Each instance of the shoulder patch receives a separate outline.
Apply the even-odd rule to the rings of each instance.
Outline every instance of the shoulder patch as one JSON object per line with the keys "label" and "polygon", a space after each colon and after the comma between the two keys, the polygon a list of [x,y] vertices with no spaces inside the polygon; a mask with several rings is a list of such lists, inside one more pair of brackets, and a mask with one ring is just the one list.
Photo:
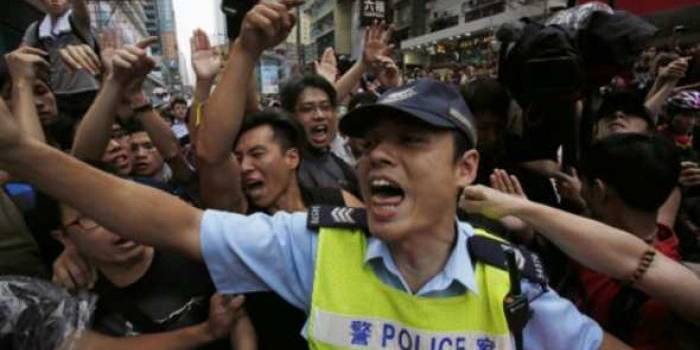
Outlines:
{"label": "shoulder patch", "polygon": [[335,228],[342,228],[361,229],[366,231],[368,227],[367,223],[365,210],[361,208],[324,206],[312,206],[308,209],[307,222],[307,227],[313,230],[317,230],[322,227]]}
{"label": "shoulder patch", "polygon": [[505,251],[512,250],[515,252],[517,264],[522,274],[522,276],[533,282],[544,285],[548,283],[543,264],[538,255],[526,249],[516,247],[508,243],[477,234],[468,239],[468,249],[472,258],[487,264],[504,270],[508,270]]}

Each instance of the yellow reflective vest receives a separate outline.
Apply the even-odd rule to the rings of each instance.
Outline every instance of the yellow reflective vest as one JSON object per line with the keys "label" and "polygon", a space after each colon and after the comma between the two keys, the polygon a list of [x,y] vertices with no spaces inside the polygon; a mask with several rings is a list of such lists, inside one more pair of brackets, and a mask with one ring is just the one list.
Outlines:
{"label": "yellow reflective vest", "polygon": [[[363,263],[368,239],[362,230],[320,227],[310,313],[307,328],[310,349],[386,349],[419,350],[477,350],[512,349],[513,345],[503,307],[503,301],[510,288],[509,276],[507,271],[476,261],[474,275],[479,293],[467,292],[461,295],[448,297],[427,297],[413,295],[384,284],[374,273],[372,267]],[[476,234],[492,236],[481,230],[477,230]]]}

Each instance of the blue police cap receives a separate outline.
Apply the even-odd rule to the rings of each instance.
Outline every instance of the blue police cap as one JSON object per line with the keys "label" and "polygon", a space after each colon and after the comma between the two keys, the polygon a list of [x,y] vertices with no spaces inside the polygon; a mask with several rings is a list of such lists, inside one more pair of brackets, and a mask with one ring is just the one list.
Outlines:
{"label": "blue police cap", "polygon": [[352,137],[362,137],[377,115],[385,115],[389,114],[404,117],[414,117],[428,124],[438,128],[454,129],[463,132],[475,147],[477,140],[477,134],[473,116],[466,104],[460,92],[453,86],[431,79],[420,79],[406,85],[389,90],[382,95],[375,104],[365,105],[350,112],[340,120],[340,132]]}

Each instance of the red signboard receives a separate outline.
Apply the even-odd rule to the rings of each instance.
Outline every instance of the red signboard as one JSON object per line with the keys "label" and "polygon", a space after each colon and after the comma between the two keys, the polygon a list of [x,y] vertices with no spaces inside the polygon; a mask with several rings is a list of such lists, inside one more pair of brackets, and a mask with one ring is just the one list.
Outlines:
{"label": "red signboard", "polygon": [[[646,15],[661,11],[670,10],[686,6],[695,5],[700,5],[700,1],[696,0],[615,0],[614,2],[615,8],[627,11],[639,15]],[[592,0],[582,0],[577,3],[581,4],[594,1]],[[607,1],[599,1],[605,3],[610,3]]]}

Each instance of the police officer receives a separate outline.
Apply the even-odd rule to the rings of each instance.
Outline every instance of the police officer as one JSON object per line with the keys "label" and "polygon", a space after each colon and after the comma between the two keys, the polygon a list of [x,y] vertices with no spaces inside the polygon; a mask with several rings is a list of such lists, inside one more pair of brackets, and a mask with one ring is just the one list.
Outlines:
{"label": "police officer", "polygon": [[[604,335],[600,327],[542,284],[540,273],[527,273],[528,267],[536,272],[536,260],[517,253],[527,279],[512,279],[503,264],[508,244],[489,244],[488,234],[456,220],[456,202],[460,189],[470,184],[477,172],[479,155],[474,148],[477,140],[470,113],[456,89],[435,81],[423,80],[385,93],[376,105],[361,108],[342,119],[341,130],[350,136],[363,136],[367,146],[358,164],[359,184],[368,209],[336,208],[312,208],[306,213],[247,216],[223,212],[198,210],[165,193],[110,176],[35,141],[20,132],[5,105],[0,102],[0,167],[95,219],[113,232],[123,232],[125,237],[162,249],[171,249],[206,263],[215,285],[221,294],[273,290],[292,304],[307,311],[309,316],[304,333],[313,349],[364,348],[421,349],[514,349],[513,335],[522,334],[524,349],[604,349],[624,347]],[[280,35],[273,28],[288,32],[293,22],[287,3],[260,3],[246,17],[241,35],[244,39],[251,31],[260,36]],[[517,283],[526,299],[526,320],[521,329],[511,329],[507,299]],[[138,70],[145,60],[145,53],[115,64],[115,70]],[[130,82],[108,80],[111,89],[123,90]],[[241,50],[244,40],[235,41],[231,50]]]}

